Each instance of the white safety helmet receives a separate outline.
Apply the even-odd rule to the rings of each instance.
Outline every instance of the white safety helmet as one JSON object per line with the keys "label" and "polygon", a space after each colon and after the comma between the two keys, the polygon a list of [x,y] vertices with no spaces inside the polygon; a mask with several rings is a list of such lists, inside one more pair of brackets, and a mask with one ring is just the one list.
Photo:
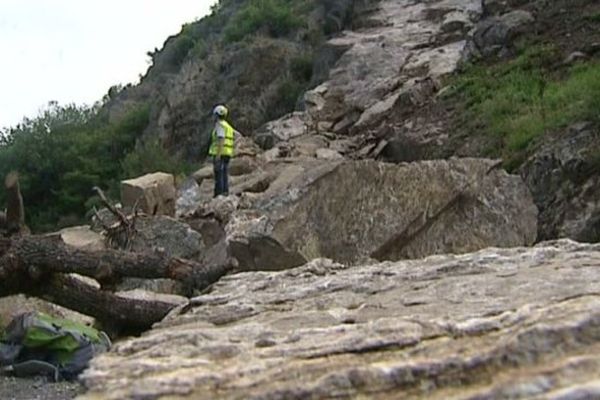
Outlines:
{"label": "white safety helmet", "polygon": [[217,105],[213,110],[213,114],[216,116],[223,118],[225,118],[226,117],[228,113],[228,109],[223,105]]}

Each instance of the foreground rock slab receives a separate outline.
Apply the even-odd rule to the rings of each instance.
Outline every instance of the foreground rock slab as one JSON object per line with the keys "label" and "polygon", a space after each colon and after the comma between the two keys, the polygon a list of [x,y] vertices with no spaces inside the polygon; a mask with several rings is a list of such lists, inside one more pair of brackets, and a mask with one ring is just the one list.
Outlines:
{"label": "foreground rock slab", "polygon": [[97,358],[82,378],[89,390],[81,399],[185,398],[194,399],[321,399],[326,398],[533,399],[597,398],[599,391],[600,357],[600,245],[585,245],[569,241],[547,242],[533,248],[489,249],[466,255],[433,256],[422,260],[380,263],[349,268],[325,259],[315,260],[305,266],[282,272],[249,272],[223,278],[210,293],[193,299],[190,305],[141,337],[122,342],[110,353]]}

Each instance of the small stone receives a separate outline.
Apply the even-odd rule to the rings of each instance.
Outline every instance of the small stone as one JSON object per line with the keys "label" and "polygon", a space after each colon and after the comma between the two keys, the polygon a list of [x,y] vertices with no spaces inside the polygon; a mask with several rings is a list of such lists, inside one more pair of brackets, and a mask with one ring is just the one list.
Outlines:
{"label": "small stone", "polygon": [[259,348],[273,347],[274,346],[277,344],[275,340],[271,339],[265,339],[267,338],[263,339],[260,339],[255,342],[255,346]]}

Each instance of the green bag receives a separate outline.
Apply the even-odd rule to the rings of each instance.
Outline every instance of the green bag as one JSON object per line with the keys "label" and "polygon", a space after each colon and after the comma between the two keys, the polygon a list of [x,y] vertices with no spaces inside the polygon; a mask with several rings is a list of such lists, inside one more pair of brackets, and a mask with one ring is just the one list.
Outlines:
{"label": "green bag", "polygon": [[65,319],[55,318],[39,312],[32,312],[19,315],[13,319],[6,329],[0,341],[0,366],[18,375],[47,375],[55,380],[62,379],[73,379],[88,366],[89,362],[95,355],[109,350],[111,345],[110,340],[106,334],[88,326]]}

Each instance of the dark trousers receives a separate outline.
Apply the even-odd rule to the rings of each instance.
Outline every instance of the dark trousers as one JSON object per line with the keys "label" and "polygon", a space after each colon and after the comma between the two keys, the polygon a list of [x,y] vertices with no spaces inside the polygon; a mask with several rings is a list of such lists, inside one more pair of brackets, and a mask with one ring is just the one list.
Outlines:
{"label": "dark trousers", "polygon": [[214,197],[221,195],[229,195],[228,178],[228,168],[230,157],[228,156],[222,156],[219,158],[213,157],[214,180],[215,184],[214,189]]}

